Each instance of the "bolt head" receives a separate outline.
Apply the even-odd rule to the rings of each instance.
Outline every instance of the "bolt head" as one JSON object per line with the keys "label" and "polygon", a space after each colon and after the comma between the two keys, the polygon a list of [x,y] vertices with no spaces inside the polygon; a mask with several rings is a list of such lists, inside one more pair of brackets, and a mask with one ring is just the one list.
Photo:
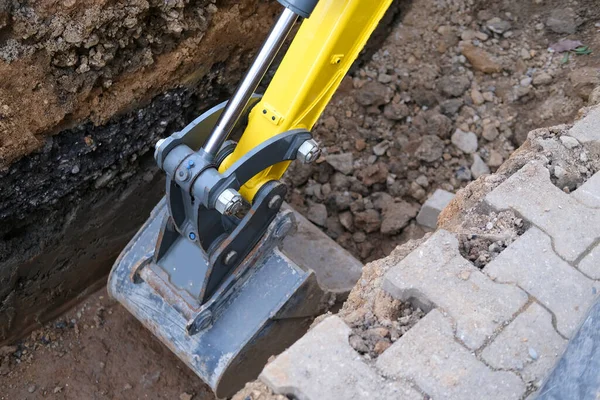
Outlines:
{"label": "bolt head", "polygon": [[225,265],[231,265],[236,261],[237,257],[237,252],[232,250],[233,251],[228,252],[224,260]]}
{"label": "bolt head", "polygon": [[301,162],[306,164],[314,162],[318,158],[320,154],[320,149],[318,143],[312,139],[310,139],[301,144],[297,152],[297,157]]}
{"label": "bolt head", "polygon": [[281,197],[282,196],[276,195],[269,201],[268,206],[271,209],[275,209],[281,206],[281,205],[283,201]]}
{"label": "bolt head", "polygon": [[238,212],[243,204],[242,196],[234,189],[226,189],[219,195],[216,201],[215,206],[216,210],[223,215],[232,215]]}

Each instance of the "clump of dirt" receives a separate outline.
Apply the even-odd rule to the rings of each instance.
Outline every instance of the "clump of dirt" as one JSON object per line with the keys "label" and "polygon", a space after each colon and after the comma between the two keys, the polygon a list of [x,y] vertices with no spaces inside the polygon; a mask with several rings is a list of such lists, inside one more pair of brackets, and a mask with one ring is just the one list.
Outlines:
{"label": "clump of dirt", "polygon": [[14,345],[0,348],[0,399],[36,399],[49,397],[63,399],[137,399],[142,398],[157,399],[204,400],[215,399],[210,389],[122,307],[108,297],[104,288],[56,320],[35,331]]}
{"label": "clump of dirt", "polygon": [[511,210],[498,213],[492,212],[485,212],[473,215],[463,227],[468,229],[469,233],[458,233],[459,245],[459,251],[464,258],[470,261],[478,268],[482,268],[497,256],[521,235],[527,230],[527,225],[522,218],[517,217]]}
{"label": "clump of dirt", "polygon": [[[365,262],[388,255],[394,247],[410,239],[421,237],[427,230],[414,222],[419,208],[436,189],[456,192],[478,178],[496,171],[525,140],[529,130],[543,126],[571,122],[579,109],[600,99],[592,90],[600,84],[600,45],[597,33],[600,16],[591,2],[511,2],[418,0],[406,9],[402,19],[370,61],[346,78],[314,130],[316,137],[324,147],[323,155],[314,166],[293,165],[286,179],[294,187],[287,200],[344,247]],[[572,167],[551,165],[556,186],[572,190],[588,176],[588,172],[562,173]],[[563,39],[581,43],[583,47],[567,48]],[[583,150],[579,148],[564,149],[574,154]],[[583,157],[593,158],[589,148]],[[548,145],[538,140],[534,146]]]}
{"label": "clump of dirt", "polygon": [[350,345],[367,360],[372,360],[382,353],[421,319],[425,314],[422,310],[414,306],[409,302],[403,303],[389,295],[382,287],[383,277],[388,270],[399,262],[429,237],[427,236],[418,240],[412,240],[396,248],[387,258],[368,263],[363,269],[363,273],[359,281],[352,291],[338,314],[354,331],[349,339]]}

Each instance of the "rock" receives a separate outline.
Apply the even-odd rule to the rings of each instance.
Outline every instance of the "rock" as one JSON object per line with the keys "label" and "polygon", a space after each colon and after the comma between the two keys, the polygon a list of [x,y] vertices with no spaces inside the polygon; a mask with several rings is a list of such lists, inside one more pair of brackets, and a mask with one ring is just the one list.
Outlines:
{"label": "rock", "polygon": [[426,194],[426,192],[420,185],[413,181],[410,185],[409,192],[410,196],[417,200],[421,200],[425,198]]}
{"label": "rock", "polygon": [[353,217],[351,212],[347,211],[340,213],[338,216],[340,223],[345,229],[351,231],[353,227]]}
{"label": "rock", "polygon": [[440,110],[442,114],[448,117],[451,117],[457,114],[460,110],[464,103],[462,99],[460,98],[456,98],[458,99],[450,99],[445,101],[440,104]]}
{"label": "rock", "polygon": [[348,175],[352,173],[354,169],[354,164],[353,166],[354,161],[352,153],[344,153],[340,154],[333,154],[326,156],[326,162],[330,165],[336,170],[346,175]]}
{"label": "rock", "polygon": [[499,135],[499,131],[498,130],[494,124],[487,124],[483,126],[482,136],[483,136],[486,140],[491,141],[495,140],[498,136]]}
{"label": "rock", "polygon": [[317,225],[323,227],[326,225],[327,219],[328,213],[327,215],[327,210],[325,205],[320,203],[314,203],[309,206],[306,217],[311,221]]}
{"label": "rock", "polygon": [[407,226],[411,219],[415,218],[420,208],[407,202],[401,201],[403,202],[389,204],[389,206],[385,208],[383,212],[381,226],[380,230],[382,234],[389,235],[394,235],[400,232],[403,228]]}
{"label": "rock", "polygon": [[465,182],[471,181],[472,179],[472,175],[470,169],[464,166],[460,166],[457,170],[455,174],[457,180]]}
{"label": "rock", "polygon": [[470,86],[470,80],[465,76],[444,76],[438,80],[438,86],[441,91],[445,96],[450,97],[460,97]]}
{"label": "rock", "polygon": [[477,136],[472,132],[465,132],[459,129],[457,129],[451,138],[452,143],[459,149],[465,153],[470,154],[475,153],[478,148]]}
{"label": "rock", "polygon": [[370,81],[365,84],[361,89],[357,91],[355,98],[356,101],[363,106],[372,106],[376,107],[380,106],[389,102],[389,95],[387,86],[386,86],[379,82],[374,81]]}
{"label": "rock", "polygon": [[520,84],[522,87],[526,87],[530,86],[532,82],[532,78],[528,77],[526,77],[520,80]]}
{"label": "rock", "polygon": [[378,156],[380,156],[384,155],[389,148],[390,147],[390,143],[389,142],[384,140],[373,147],[373,153]]}
{"label": "rock", "polygon": [[476,179],[482,175],[491,173],[490,172],[490,170],[488,166],[482,159],[478,154],[473,154],[473,162],[471,166],[471,170],[472,176]]}
{"label": "rock", "polygon": [[376,164],[370,165],[362,169],[358,172],[358,176],[362,183],[367,186],[371,186],[376,183],[385,183],[387,179],[388,173],[388,169],[386,165],[382,163],[378,163]]}
{"label": "rock", "polygon": [[486,51],[472,45],[464,45],[461,50],[462,54],[467,58],[469,62],[475,70],[483,72],[489,74],[496,73],[500,73],[502,70],[502,66],[494,60],[490,54]]}
{"label": "rock", "polygon": [[600,84],[600,70],[596,67],[584,67],[573,70],[569,74],[569,78],[571,82],[573,88],[578,95],[584,100],[588,100],[590,95],[595,88]]}
{"label": "rock", "polygon": [[378,82],[385,84],[392,82],[393,78],[392,76],[384,73],[380,73],[378,76]]}
{"label": "rock", "polygon": [[534,86],[538,86],[550,84],[552,80],[553,79],[551,75],[545,72],[538,72],[540,73],[536,73],[533,77],[533,81],[532,82]]}
{"label": "rock", "polygon": [[471,92],[471,98],[474,104],[476,105],[480,105],[484,103],[485,101],[482,94],[479,90],[475,89],[474,88]]}
{"label": "rock", "polygon": [[503,158],[501,154],[495,150],[491,150],[490,153],[488,162],[488,166],[493,167],[499,167],[504,162]]}
{"label": "rock", "polygon": [[426,113],[427,129],[427,133],[431,135],[436,135],[441,138],[444,139],[448,138],[451,132],[452,128],[452,121],[446,116],[442,114],[436,112]]}
{"label": "rock", "polygon": [[180,400],[191,400],[193,397],[193,395],[186,392],[184,392],[180,394],[179,397]]}
{"label": "rock", "polygon": [[348,342],[352,348],[361,354],[365,354],[369,352],[369,349],[365,342],[360,336],[356,335],[350,335],[348,339]]}
{"label": "rock", "polygon": [[29,385],[27,390],[28,390],[29,393],[34,393],[36,391],[37,387],[35,384],[31,384],[33,385]]}
{"label": "rock", "polygon": [[354,223],[356,228],[363,230],[368,233],[371,233],[376,231],[380,228],[381,224],[381,220],[380,213],[374,209],[370,209],[365,211],[354,213]]}
{"label": "rock", "polygon": [[394,121],[401,120],[409,115],[410,115],[410,111],[407,105],[403,103],[399,103],[391,102],[384,107],[384,116],[389,119]]}
{"label": "rock", "polygon": [[578,140],[570,136],[568,136],[564,135],[560,137],[560,140],[565,147],[569,149],[573,149],[579,146],[580,144]]}
{"label": "rock", "polygon": [[355,149],[358,151],[363,151],[366,147],[366,142],[364,139],[360,138],[359,138],[355,140]]}
{"label": "rock", "polygon": [[415,152],[415,156],[419,159],[428,162],[432,162],[437,160],[441,158],[445,146],[443,141],[437,136],[431,135],[426,135],[422,137],[421,143],[418,147]]}
{"label": "rock", "polygon": [[546,26],[552,31],[556,33],[563,34],[571,34],[576,32],[577,28],[581,23],[581,21],[579,21],[575,12],[572,8],[560,8],[552,10],[552,11],[546,21]]}
{"label": "rock", "polygon": [[391,342],[387,340],[381,340],[377,342],[374,347],[374,352],[380,355],[391,346]]}
{"label": "rock", "polygon": [[502,34],[507,31],[511,28],[511,23],[512,22],[503,20],[497,17],[494,17],[486,22],[486,27],[491,31],[498,34]]}
{"label": "rock", "polygon": [[323,120],[323,123],[324,127],[330,131],[336,131],[338,128],[339,130],[339,124],[334,116],[329,116]]}

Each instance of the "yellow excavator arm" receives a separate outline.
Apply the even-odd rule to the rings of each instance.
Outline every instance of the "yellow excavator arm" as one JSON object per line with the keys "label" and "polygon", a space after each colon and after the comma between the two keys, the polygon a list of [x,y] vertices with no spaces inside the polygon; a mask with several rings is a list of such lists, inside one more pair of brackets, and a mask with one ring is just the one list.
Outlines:
{"label": "yellow excavator arm", "polygon": [[[261,100],[250,112],[248,124],[234,151],[220,165],[219,171],[223,172],[248,152],[266,140],[283,132],[298,128],[311,130],[386,11],[392,0],[320,0],[309,19],[304,20]],[[263,171],[245,184],[239,192],[246,200],[251,201],[265,182],[280,179],[290,162],[286,160]]]}

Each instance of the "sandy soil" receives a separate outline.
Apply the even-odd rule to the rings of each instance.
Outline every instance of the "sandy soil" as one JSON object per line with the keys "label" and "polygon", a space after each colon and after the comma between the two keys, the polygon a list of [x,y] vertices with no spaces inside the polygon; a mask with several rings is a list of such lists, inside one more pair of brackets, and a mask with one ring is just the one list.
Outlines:
{"label": "sandy soil", "polygon": [[107,296],[106,290],[102,289],[89,297],[82,303],[67,312],[60,318],[33,332],[26,338],[14,345],[0,348],[0,399],[159,399],[204,400],[215,399],[210,389],[122,307]]}

